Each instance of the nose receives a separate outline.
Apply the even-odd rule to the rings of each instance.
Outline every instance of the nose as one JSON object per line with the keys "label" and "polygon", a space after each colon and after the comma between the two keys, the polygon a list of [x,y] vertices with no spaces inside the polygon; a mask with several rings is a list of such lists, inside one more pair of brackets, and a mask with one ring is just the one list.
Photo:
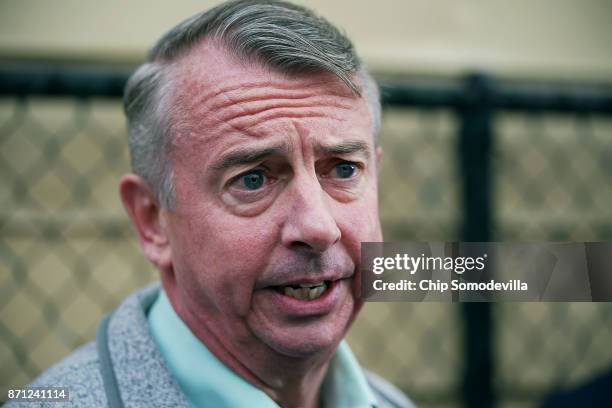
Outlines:
{"label": "nose", "polygon": [[341,232],[332,213],[329,205],[326,201],[327,194],[322,188],[317,179],[313,180],[295,180],[291,193],[289,208],[286,219],[281,231],[281,238],[283,245],[291,249],[304,250],[314,252],[323,252],[340,240]]}

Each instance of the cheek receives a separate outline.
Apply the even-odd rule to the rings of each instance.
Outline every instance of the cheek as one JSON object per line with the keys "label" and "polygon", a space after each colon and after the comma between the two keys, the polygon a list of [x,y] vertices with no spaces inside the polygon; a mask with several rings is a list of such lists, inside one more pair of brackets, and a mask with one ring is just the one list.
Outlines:
{"label": "cheek", "polygon": [[341,227],[343,244],[355,264],[356,274],[351,284],[351,288],[354,300],[353,309],[353,320],[363,305],[363,300],[361,296],[361,242],[378,242],[382,241],[382,235],[378,213],[377,201],[375,198],[371,200],[363,200],[361,205],[355,205],[344,211],[345,216],[343,221],[343,227]]}
{"label": "cheek", "polygon": [[239,223],[236,225],[230,226],[224,234],[219,237],[211,247],[206,250],[210,252],[211,257],[215,258],[220,270],[225,270],[226,280],[233,280],[234,284],[238,280],[244,284],[253,282],[257,279],[267,263],[267,256],[271,251],[273,241],[270,232],[251,225],[245,227]]}
{"label": "cheek", "polygon": [[265,269],[274,243],[274,229],[268,224],[262,225],[255,219],[242,219],[208,207],[206,217],[198,217],[192,215],[185,218],[192,220],[187,228],[183,229],[183,235],[177,240],[176,253],[173,248],[173,259],[183,263],[175,265],[175,272],[181,286],[204,307],[227,312],[230,308],[233,314],[246,315],[249,309],[253,288],[257,280]]}
{"label": "cheek", "polygon": [[361,242],[374,242],[382,240],[382,236],[379,218],[377,199],[375,193],[370,196],[364,197],[360,200],[347,205],[340,209],[341,229],[344,240],[344,244],[349,246],[351,253],[360,253],[360,246]]}

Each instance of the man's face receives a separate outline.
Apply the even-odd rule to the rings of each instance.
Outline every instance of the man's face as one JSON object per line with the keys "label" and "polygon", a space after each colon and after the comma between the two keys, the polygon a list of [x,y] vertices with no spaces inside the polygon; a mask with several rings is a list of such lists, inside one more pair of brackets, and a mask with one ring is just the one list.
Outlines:
{"label": "man's face", "polygon": [[257,63],[238,60],[220,47],[204,44],[190,52],[173,70],[173,100],[171,120],[175,137],[172,158],[177,205],[168,213],[167,224],[175,283],[171,297],[183,316],[206,327],[204,331],[226,343],[228,348],[242,347],[243,352],[257,353],[264,348],[286,355],[300,357],[335,348],[360,308],[359,291],[360,242],[382,240],[378,216],[376,153],[372,135],[371,117],[364,99],[357,97],[337,78],[330,74],[306,74],[295,77],[273,72]]}

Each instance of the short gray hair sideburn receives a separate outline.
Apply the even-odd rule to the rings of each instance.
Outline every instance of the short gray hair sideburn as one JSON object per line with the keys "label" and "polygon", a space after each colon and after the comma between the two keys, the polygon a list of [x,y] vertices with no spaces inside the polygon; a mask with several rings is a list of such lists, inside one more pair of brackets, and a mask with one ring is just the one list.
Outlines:
{"label": "short gray hair sideburn", "polygon": [[[124,108],[128,123],[130,157],[133,171],[148,182],[162,207],[172,209],[175,197],[170,156],[171,140],[168,107],[172,105],[169,100],[170,72],[171,64],[189,51],[195,44],[208,37],[220,40],[231,51],[242,57],[254,57],[266,65],[285,73],[300,73],[325,71],[336,74],[355,94],[366,98],[373,120],[373,136],[376,144],[380,123],[381,110],[378,87],[358,57],[350,40],[331,24],[308,9],[282,1],[270,0],[238,0],[227,2],[189,18],[175,26],[161,38],[151,50],[147,61],[134,72],[127,82],[124,94]],[[356,76],[361,83],[362,88],[353,80]]]}

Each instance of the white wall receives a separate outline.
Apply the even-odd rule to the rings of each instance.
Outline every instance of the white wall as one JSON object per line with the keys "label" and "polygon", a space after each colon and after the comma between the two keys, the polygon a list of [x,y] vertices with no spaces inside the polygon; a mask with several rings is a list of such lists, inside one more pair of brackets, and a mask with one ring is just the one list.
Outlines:
{"label": "white wall", "polygon": [[[612,1],[608,0],[420,0],[378,0],[374,1],[326,0],[298,1],[308,5],[346,30],[369,65],[378,72],[454,74],[472,68],[484,68],[503,75],[612,81]],[[0,57],[33,57],[107,60],[133,62],[142,58],[146,50],[159,35],[178,21],[219,1],[213,1],[83,0],[1,0],[0,5]]]}

